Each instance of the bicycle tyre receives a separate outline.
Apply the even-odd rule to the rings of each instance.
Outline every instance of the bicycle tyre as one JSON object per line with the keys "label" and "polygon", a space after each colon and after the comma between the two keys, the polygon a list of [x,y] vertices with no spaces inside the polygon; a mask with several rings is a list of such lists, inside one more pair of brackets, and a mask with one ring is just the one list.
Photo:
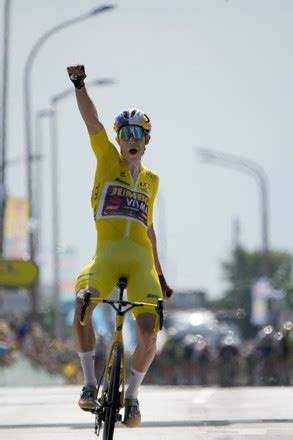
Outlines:
{"label": "bicycle tyre", "polygon": [[107,395],[105,409],[105,417],[103,431],[103,440],[112,440],[113,438],[114,428],[119,407],[119,394],[122,354],[121,348],[119,344],[115,344],[113,348],[113,357],[110,375],[108,394]]}

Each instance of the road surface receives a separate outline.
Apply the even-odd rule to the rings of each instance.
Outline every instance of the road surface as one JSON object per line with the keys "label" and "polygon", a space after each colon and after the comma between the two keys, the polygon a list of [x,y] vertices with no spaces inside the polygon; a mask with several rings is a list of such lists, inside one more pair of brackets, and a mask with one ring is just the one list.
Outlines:
{"label": "road surface", "polygon": [[[141,388],[140,398],[143,420],[140,428],[132,429],[117,425],[114,440],[182,440],[199,440],[203,439],[240,440],[293,440],[293,387],[218,388],[182,387],[166,387],[145,386]],[[81,411],[77,405],[80,387],[74,386],[56,386],[36,387],[1,387],[0,392],[0,440],[68,440],[95,439],[92,415]]]}

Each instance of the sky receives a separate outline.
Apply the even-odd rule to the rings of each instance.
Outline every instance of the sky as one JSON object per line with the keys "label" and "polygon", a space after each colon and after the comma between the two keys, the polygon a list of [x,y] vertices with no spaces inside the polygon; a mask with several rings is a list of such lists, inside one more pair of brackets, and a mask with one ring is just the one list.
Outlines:
{"label": "sky", "polygon": [[[152,139],[144,158],[144,164],[160,175],[160,188],[155,210],[155,226],[158,237],[159,251],[167,280],[176,289],[204,289],[212,297],[219,296],[226,288],[220,263],[230,258],[234,243],[233,225],[236,219],[240,225],[240,243],[250,251],[262,247],[260,196],[255,179],[239,170],[203,162],[196,151],[199,146],[247,158],[261,165],[267,174],[269,194],[269,245],[271,249],[292,252],[293,206],[289,197],[293,182],[292,116],[293,96],[293,4],[291,0],[150,0],[144,3],[133,0],[116,1],[113,10],[71,26],[52,36],[41,48],[32,67],[32,99],[35,129],[35,116],[38,111],[49,108],[52,97],[71,87],[65,66],[78,63],[85,64],[88,82],[97,78],[114,78],[115,84],[90,88],[89,92],[110,138],[114,141],[113,122],[115,115],[125,108],[140,107],[150,116],[152,123]],[[95,170],[95,160],[88,141],[87,132],[78,112],[73,93],[58,104],[58,147],[60,226],[60,252],[75,248],[74,269],[77,274],[93,255],[96,239],[90,204],[90,196]],[[11,0],[11,10],[7,123],[7,160],[25,156],[23,85],[24,66],[30,51],[40,36],[56,25],[91,10],[105,2],[90,0],[52,0],[48,2],[36,0]],[[49,120],[43,119],[40,127],[44,158],[40,166],[42,178],[40,188],[42,203],[41,278],[48,283],[52,280],[52,227]],[[7,188],[9,196],[26,197],[26,178],[24,160],[7,168]],[[0,14],[3,21],[3,0]]]}

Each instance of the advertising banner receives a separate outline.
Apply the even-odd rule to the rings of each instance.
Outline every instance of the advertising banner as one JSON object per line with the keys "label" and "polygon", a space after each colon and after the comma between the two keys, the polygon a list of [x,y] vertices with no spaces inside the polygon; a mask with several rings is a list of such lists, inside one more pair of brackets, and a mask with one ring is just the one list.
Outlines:
{"label": "advertising banner", "polygon": [[271,300],[279,301],[284,299],[284,293],[282,290],[274,288],[267,277],[260,277],[252,286],[252,293],[251,297],[252,299],[252,311],[251,320],[252,324],[259,326],[264,326],[268,324],[273,318],[269,309],[269,305],[268,301]]}
{"label": "advertising banner", "polygon": [[6,202],[4,225],[4,257],[7,259],[20,259],[28,257],[28,234],[29,212],[29,202],[27,199],[13,198],[8,198]]}

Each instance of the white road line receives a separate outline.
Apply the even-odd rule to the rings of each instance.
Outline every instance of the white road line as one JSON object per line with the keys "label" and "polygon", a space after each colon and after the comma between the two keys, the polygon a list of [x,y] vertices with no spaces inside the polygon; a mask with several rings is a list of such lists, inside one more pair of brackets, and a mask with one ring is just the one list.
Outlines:
{"label": "white road line", "polygon": [[196,395],[192,400],[192,404],[202,404],[206,403],[215,391],[216,390],[208,389],[204,389],[196,391]]}
{"label": "white road line", "polygon": [[268,435],[268,429],[257,428],[245,429],[234,429],[224,428],[221,430],[207,430],[206,433],[209,437],[214,437],[214,435],[216,439],[219,439],[223,437],[223,439],[231,438],[233,438],[229,436],[232,436],[235,438],[240,435],[243,436],[253,436],[253,439],[255,440],[256,436],[258,437],[256,438],[263,438]]}

